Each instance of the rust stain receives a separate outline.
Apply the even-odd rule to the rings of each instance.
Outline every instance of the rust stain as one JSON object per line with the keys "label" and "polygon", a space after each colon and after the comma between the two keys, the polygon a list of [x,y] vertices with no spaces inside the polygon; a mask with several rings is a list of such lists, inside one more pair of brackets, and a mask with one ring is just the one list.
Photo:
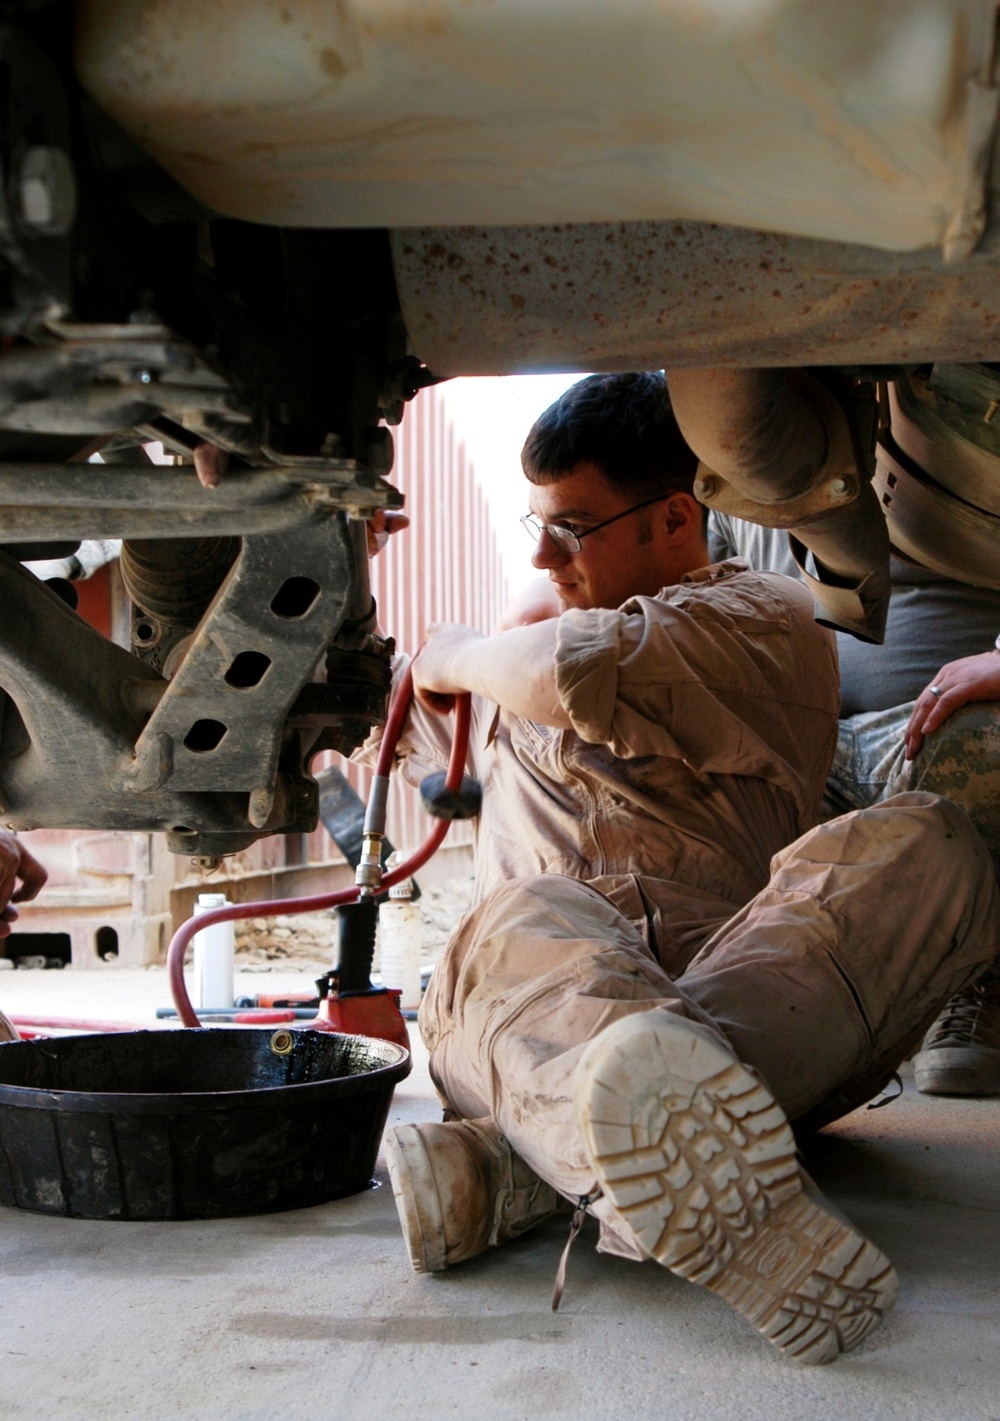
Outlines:
{"label": "rust stain", "polygon": [[[525,353],[519,365],[561,364],[586,357],[590,368],[630,368],[657,360],[685,364],[797,364],[921,358],[958,349],[967,360],[973,323],[981,334],[995,329],[1000,296],[985,269],[956,280],[915,259],[911,270],[893,271],[888,257],[858,255],[843,248],[692,223],[669,232],[651,223],[594,228],[468,229],[460,233],[407,233],[408,257],[399,274],[415,343],[426,337],[425,358],[454,374],[503,368],[512,348]],[[433,320],[433,308],[450,310],[449,327]],[[974,309],[974,300],[992,309]]]}
{"label": "rust stain", "polygon": [[341,79],[349,73],[349,67],[335,50],[330,46],[322,48],[319,54],[319,64],[323,72],[332,78]]}

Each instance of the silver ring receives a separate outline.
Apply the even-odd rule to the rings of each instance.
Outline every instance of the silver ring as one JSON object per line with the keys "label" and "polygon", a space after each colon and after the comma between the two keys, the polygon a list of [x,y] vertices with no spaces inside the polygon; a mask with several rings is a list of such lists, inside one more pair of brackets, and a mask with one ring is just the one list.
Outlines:
{"label": "silver ring", "polygon": [[929,688],[930,692],[936,699],[940,699],[943,694],[942,689],[936,685],[931,685]]}

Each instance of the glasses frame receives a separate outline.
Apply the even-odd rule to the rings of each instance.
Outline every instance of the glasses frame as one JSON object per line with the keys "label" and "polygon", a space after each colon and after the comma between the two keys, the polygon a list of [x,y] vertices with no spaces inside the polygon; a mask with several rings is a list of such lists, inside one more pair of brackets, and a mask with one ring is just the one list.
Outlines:
{"label": "glasses frame", "polygon": [[582,539],[618,521],[635,512],[671,497],[676,490],[672,490],[639,503],[579,533],[562,524],[543,522],[536,515],[531,513],[521,516],[520,522],[537,546],[544,532],[562,548],[571,553],[580,552]]}

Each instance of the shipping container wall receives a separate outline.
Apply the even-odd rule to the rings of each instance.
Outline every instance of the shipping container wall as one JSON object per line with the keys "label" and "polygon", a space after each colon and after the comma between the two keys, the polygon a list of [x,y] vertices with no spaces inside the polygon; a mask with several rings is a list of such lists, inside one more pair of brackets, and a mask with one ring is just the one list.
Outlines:
{"label": "shipping container wall", "polygon": [[[444,621],[462,622],[486,633],[492,629],[507,602],[507,584],[485,497],[448,414],[442,390],[426,390],[408,406],[402,424],[394,431],[396,458],[392,479],[404,496],[411,527],[393,537],[372,563],[372,585],[383,632],[394,637],[399,650],[411,652],[419,646],[429,625]],[[399,849],[415,848],[424,838],[430,825],[415,791],[397,781],[391,788],[388,815],[389,836]],[[449,833],[448,844],[470,843],[470,825],[455,823]],[[352,765],[347,774],[363,796],[367,794],[367,775]],[[309,856],[330,851],[320,847],[323,835],[319,830]],[[345,768],[343,759],[331,756],[331,761]]]}

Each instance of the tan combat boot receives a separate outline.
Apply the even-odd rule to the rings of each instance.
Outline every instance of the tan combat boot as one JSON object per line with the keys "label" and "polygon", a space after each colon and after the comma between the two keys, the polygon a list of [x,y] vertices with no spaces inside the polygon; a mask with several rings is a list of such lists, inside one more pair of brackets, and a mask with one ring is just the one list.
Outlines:
{"label": "tan combat boot", "polygon": [[982,976],[951,999],[928,1031],[921,1050],[913,1060],[915,1081],[919,1091],[937,1095],[988,1096],[1000,1094],[1000,970],[993,966]]}
{"label": "tan combat boot", "polygon": [[416,1272],[438,1272],[512,1239],[554,1214],[561,1198],[516,1154],[493,1120],[483,1120],[399,1125],[385,1133],[384,1150],[397,1208],[412,1265]]}
{"label": "tan combat boot", "polygon": [[619,1217],[646,1252],[674,1272],[719,1294],[782,1352],[805,1364],[827,1362],[858,1344],[879,1323],[896,1298],[897,1280],[889,1261],[847,1222],[837,1217],[818,1191],[807,1196],[791,1128],[767,1088],[711,1029],[655,1008],[617,1021],[592,1042],[581,1059],[575,1081],[575,1102],[581,1129],[599,1181]]}

